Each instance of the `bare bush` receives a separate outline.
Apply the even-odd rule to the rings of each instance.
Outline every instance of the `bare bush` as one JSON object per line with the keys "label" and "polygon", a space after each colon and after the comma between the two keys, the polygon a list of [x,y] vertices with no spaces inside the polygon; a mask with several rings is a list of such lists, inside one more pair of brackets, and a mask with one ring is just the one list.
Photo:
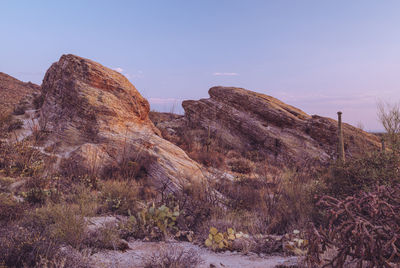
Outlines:
{"label": "bare bush", "polygon": [[391,104],[380,101],[377,105],[378,111],[378,118],[381,123],[386,131],[386,137],[392,149],[396,151],[400,151],[400,136],[399,138],[400,130],[400,103]]}

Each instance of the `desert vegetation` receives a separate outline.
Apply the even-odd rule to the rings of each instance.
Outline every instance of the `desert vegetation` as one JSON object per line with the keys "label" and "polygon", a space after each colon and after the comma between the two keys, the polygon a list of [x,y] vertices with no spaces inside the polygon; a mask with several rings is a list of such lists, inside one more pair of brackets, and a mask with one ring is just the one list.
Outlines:
{"label": "desert vegetation", "polygon": [[[287,168],[282,170],[265,165],[260,156],[227,154],[236,157],[229,158],[223,157],[221,152],[206,149],[207,130],[204,135],[197,132],[185,133],[191,136],[184,147],[194,159],[211,168],[229,169],[236,176],[231,178],[220,176],[203,184],[182,185],[173,194],[151,184],[136,162],[131,164],[121,163],[120,169],[113,178],[109,173],[84,175],[49,174],[44,166],[49,157],[34,149],[33,141],[1,142],[1,191],[0,195],[1,249],[1,264],[7,267],[37,266],[64,267],[90,267],[89,255],[94,251],[102,249],[125,250],[127,246],[126,239],[133,238],[148,241],[165,241],[172,238],[202,244],[211,250],[218,251],[234,250],[243,252],[296,254],[304,257],[304,266],[329,265],[333,267],[343,267],[350,264],[389,267],[399,261],[399,221],[400,209],[398,168],[399,160],[397,150],[374,152],[342,162],[335,162],[326,168]],[[183,251],[170,250],[150,257],[146,261],[146,267],[195,267],[200,261],[198,257]],[[121,217],[118,223],[105,225],[93,231],[89,231],[90,217],[111,216]],[[2,125],[13,124],[5,115]],[[209,162],[202,160],[201,155],[205,155]],[[221,157],[218,161],[212,157]]]}

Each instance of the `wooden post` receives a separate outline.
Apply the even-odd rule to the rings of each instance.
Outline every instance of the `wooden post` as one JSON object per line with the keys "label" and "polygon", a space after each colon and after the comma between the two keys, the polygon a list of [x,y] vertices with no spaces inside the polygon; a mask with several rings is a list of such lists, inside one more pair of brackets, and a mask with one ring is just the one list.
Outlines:
{"label": "wooden post", "polygon": [[338,111],[340,112],[337,112],[338,116],[338,160],[342,162],[345,162],[345,158],[344,143],[342,127],[342,120],[341,115],[342,117],[342,112]]}

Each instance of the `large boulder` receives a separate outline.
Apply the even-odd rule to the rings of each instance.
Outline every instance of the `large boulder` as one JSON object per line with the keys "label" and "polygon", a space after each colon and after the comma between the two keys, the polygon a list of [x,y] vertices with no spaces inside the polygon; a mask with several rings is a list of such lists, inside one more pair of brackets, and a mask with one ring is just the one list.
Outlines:
{"label": "large boulder", "polygon": [[190,180],[202,180],[203,177],[196,163],[189,158],[181,149],[160,137],[159,131],[148,118],[149,108],[149,103],[123,75],[100,64],[93,61],[72,55],[63,55],[60,60],[52,65],[45,75],[41,89],[43,101],[40,111],[40,127],[48,134],[45,139],[44,150],[58,157],[60,161],[56,161],[62,171],[71,172],[82,170],[86,172],[95,172],[100,174],[109,173],[117,167],[128,162],[133,165],[140,163],[145,166],[148,176],[157,183],[168,184],[172,187]]}
{"label": "large boulder", "polygon": [[[185,113],[186,125],[191,128],[209,129],[231,149],[241,152],[256,151],[267,157],[271,163],[286,165],[303,165],[310,161],[322,163],[327,163],[336,156],[338,126],[335,120],[315,115],[311,116],[298,109],[270,96],[235,87],[214,87],[209,90],[210,99],[189,100],[182,103]],[[343,124],[344,141],[346,155],[350,156],[370,150],[378,150],[380,143],[376,136],[365,132],[348,124]]]}

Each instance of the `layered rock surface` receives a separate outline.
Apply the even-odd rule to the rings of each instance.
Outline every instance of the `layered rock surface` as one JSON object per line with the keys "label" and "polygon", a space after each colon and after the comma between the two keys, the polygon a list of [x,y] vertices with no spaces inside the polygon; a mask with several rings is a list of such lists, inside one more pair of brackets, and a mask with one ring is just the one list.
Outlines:
{"label": "layered rock surface", "polygon": [[[205,129],[209,128],[222,140],[232,149],[241,152],[254,150],[263,154],[272,161],[286,165],[290,164],[301,165],[311,161],[316,161],[322,163],[327,163],[336,156],[338,122],[332,119],[315,115],[311,116],[300,110],[284,103],[272,97],[240,88],[228,87],[214,87],[209,90],[210,99],[192,100],[182,102],[185,113],[185,124],[190,128],[201,127]],[[343,124],[343,129],[346,155],[350,156],[370,150],[378,150],[380,145],[378,138],[374,135],[365,132],[348,124]]]}
{"label": "layered rock surface", "polygon": [[127,160],[134,162],[144,158],[148,175],[158,183],[172,182],[171,187],[181,182],[185,183],[189,178],[202,180],[202,176],[197,164],[193,161],[178,147],[160,137],[158,130],[148,118],[149,104],[123,75],[100,64],[93,61],[72,55],[63,55],[60,60],[52,65],[45,75],[41,89],[43,101],[40,111],[39,125],[49,134],[46,138],[45,151],[50,152],[62,159],[60,166],[65,169],[82,169],[101,173],[114,167]]}
{"label": "layered rock surface", "polygon": [[11,112],[15,107],[18,104],[25,98],[30,96],[35,93],[39,93],[40,87],[30,82],[26,83],[19,80],[8,75],[4,73],[0,72],[0,112]]}

